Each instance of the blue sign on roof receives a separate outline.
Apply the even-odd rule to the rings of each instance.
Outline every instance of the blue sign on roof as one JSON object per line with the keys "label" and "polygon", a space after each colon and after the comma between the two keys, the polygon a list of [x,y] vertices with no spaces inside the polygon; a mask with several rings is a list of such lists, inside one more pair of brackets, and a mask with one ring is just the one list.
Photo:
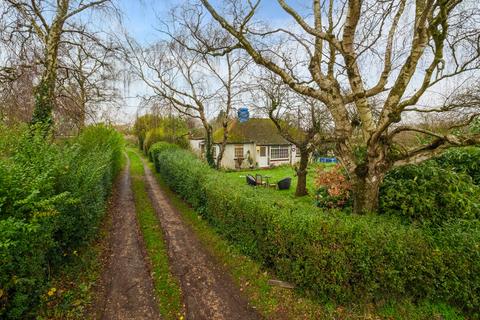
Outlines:
{"label": "blue sign on roof", "polygon": [[249,120],[249,112],[248,108],[244,107],[240,108],[239,108],[237,112],[237,116],[239,120],[241,123],[245,122]]}

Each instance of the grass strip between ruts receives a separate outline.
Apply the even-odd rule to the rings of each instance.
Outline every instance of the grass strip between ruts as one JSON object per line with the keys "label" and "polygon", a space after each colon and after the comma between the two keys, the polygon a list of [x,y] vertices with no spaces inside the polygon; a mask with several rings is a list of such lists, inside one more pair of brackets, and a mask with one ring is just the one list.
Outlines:
{"label": "grass strip between ruts", "polygon": [[126,149],[131,162],[130,168],[132,180],[132,187],[134,194],[137,217],[146,247],[147,254],[151,264],[155,290],[158,301],[159,310],[163,318],[167,320],[172,319],[184,319],[184,309],[181,299],[181,290],[178,281],[170,272],[167,250],[160,224],[146,189],[144,177],[144,170],[142,162],[137,153],[130,148]]}

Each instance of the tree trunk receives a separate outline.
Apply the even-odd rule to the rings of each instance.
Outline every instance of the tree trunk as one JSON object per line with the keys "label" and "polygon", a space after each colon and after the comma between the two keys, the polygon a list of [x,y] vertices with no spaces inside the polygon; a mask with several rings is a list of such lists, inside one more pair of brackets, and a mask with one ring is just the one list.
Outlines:
{"label": "tree trunk", "polygon": [[55,92],[57,75],[58,61],[58,53],[64,20],[63,19],[67,13],[68,9],[68,0],[58,8],[56,17],[48,33],[48,35],[45,50],[45,70],[39,83],[35,89],[35,105],[31,123],[34,125],[41,124],[44,130],[48,133],[53,125],[53,113],[55,102]]}
{"label": "tree trunk", "polygon": [[226,143],[222,143],[220,146],[219,154],[218,154],[217,158],[216,162],[217,160],[216,166],[217,170],[221,168],[221,164],[225,150],[226,146]]}
{"label": "tree trunk", "polygon": [[[85,85],[85,82],[83,78],[80,78],[78,82],[80,91],[79,102],[79,109],[81,110],[78,110],[79,114],[77,126],[79,133],[86,125],[86,115],[87,101],[87,97]],[[83,77],[81,74],[80,77]]]}
{"label": "tree trunk", "polygon": [[223,127],[223,137],[221,145],[220,143],[220,148],[219,153],[217,157],[217,161],[216,166],[217,170],[221,168],[221,164],[227,143],[228,137],[228,123],[225,119],[222,125]]}
{"label": "tree trunk", "polygon": [[306,185],[307,171],[309,156],[309,152],[306,150],[300,150],[300,163],[298,168],[296,171],[298,182],[297,180],[297,185],[295,193],[295,196],[299,197],[303,196],[308,195],[308,191]]}
{"label": "tree trunk", "polygon": [[387,171],[386,166],[377,164],[364,165],[359,165],[351,175],[352,181],[353,205],[353,212],[357,214],[363,214],[378,211],[379,199],[379,190]]}
{"label": "tree trunk", "polygon": [[47,76],[42,78],[40,82],[35,89],[35,99],[34,110],[31,123],[33,125],[41,124],[47,132],[53,124],[53,117],[54,101],[55,97],[54,92],[55,84],[55,80],[51,81],[53,80]]}
{"label": "tree trunk", "polygon": [[210,167],[215,168],[215,160],[213,154],[213,131],[212,127],[209,125],[205,128],[206,130],[205,148],[205,152],[206,160]]}

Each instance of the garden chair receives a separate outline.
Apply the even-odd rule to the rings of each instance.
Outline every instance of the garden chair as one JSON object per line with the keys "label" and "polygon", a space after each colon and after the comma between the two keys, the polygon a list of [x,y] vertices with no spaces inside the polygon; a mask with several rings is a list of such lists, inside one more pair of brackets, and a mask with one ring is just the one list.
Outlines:
{"label": "garden chair", "polygon": [[246,177],[246,181],[248,185],[255,186],[257,185],[257,183],[254,177],[250,175],[247,175]]}
{"label": "garden chair", "polygon": [[291,183],[291,179],[292,178],[288,177],[277,182],[277,186],[279,190],[286,190],[290,188]]}

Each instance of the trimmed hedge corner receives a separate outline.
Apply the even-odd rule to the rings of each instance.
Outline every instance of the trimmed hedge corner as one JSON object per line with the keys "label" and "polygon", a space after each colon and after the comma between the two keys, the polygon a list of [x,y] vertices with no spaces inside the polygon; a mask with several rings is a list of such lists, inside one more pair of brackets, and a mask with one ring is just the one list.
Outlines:
{"label": "trimmed hedge corner", "polygon": [[280,278],[294,283],[304,290],[315,294],[318,298],[343,303],[357,301],[367,302],[400,298],[423,299],[448,303],[461,308],[466,312],[478,314],[480,290],[480,221],[453,220],[437,228],[423,228],[418,226],[402,224],[401,219],[385,215],[348,215],[342,212],[328,213],[312,206],[301,204],[256,190],[247,186],[242,187],[221,173],[210,168],[188,151],[164,148],[155,158],[156,167],[166,183],[211,223],[223,236],[237,245],[241,250],[273,270]]}
{"label": "trimmed hedge corner", "polygon": [[180,146],[166,142],[161,141],[163,142],[157,142],[152,145],[148,150],[148,156],[150,161],[153,162],[155,167],[157,171],[159,170],[158,165],[158,155],[163,151],[171,149],[178,149],[181,147]]}

